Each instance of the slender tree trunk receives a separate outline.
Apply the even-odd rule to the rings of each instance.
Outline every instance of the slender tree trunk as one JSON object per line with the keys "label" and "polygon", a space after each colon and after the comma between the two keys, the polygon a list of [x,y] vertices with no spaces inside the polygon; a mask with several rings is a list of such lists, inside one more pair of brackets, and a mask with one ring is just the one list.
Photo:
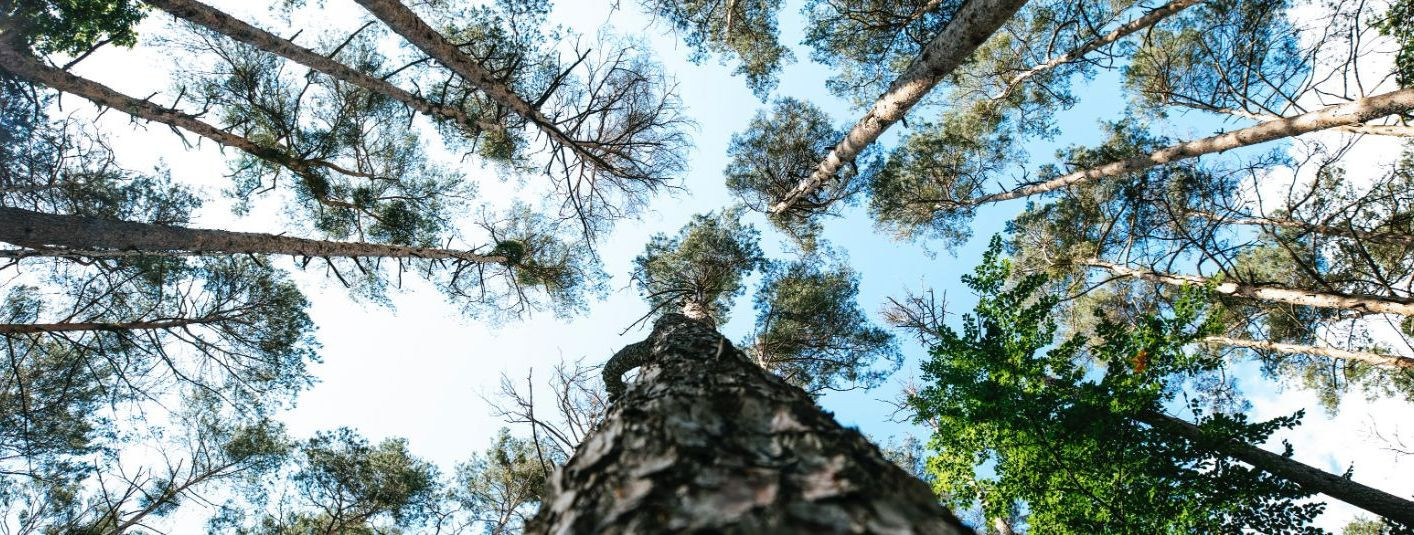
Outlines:
{"label": "slender tree trunk", "polygon": [[1162,20],[1191,6],[1198,4],[1203,0],[1173,0],[1167,4],[1151,10],[1142,16],[1059,56],[1054,57],[1011,78],[1003,92],[992,99],[999,100],[1006,98],[1030,78],[1059,66],[1081,59],[1087,54],[1117,41],[1142,29],[1150,27]]}
{"label": "slender tree trunk", "polygon": [[890,126],[900,120],[945,76],[952,72],[1015,13],[1026,0],[968,0],[938,36],[927,44],[918,58],[892,83],[887,91],[818,165],[815,171],[769,209],[772,214],[783,214],[799,201],[825,185],[845,165],[855,160],[862,151],[877,140]]}
{"label": "slender tree trunk", "polygon": [[475,120],[467,115],[464,110],[456,107],[432,102],[411,93],[385,80],[349,67],[339,62],[235,18],[202,2],[191,0],[143,0],[148,4],[177,17],[199,25],[238,41],[270,53],[275,54],[337,79],[392,98],[423,114],[452,120],[469,131],[504,130],[502,126],[493,122]]}
{"label": "slender tree trunk", "polygon": [[[805,392],[761,370],[714,329],[677,313],[660,317],[648,339],[624,349],[641,355],[641,368],[635,383],[613,403],[603,423],[585,439],[569,462],[552,476],[549,490],[536,517],[528,524],[527,533],[906,533],[955,534],[970,533],[923,484],[889,461],[857,431],[843,427],[819,408]],[[606,365],[606,383],[614,367]]]}
{"label": "slender tree trunk", "polygon": [[1262,470],[1295,483],[1307,490],[1320,493],[1383,517],[1410,526],[1414,526],[1414,502],[1355,482],[1349,479],[1320,470],[1294,460],[1248,444],[1226,441],[1218,442],[1205,435],[1201,428],[1183,420],[1154,411],[1147,411],[1138,415],[1137,419],[1158,429],[1178,435]]}
{"label": "slender tree trunk", "polygon": [[[1414,137],[1414,127],[1401,125],[1363,124],[1356,124],[1338,127],[1339,130],[1354,133],[1400,137]],[[1239,109],[1229,108],[1222,108],[1191,102],[1170,102],[1171,104],[1210,112],[1261,121],[1269,121],[1283,118],[1278,115],[1263,113],[1254,113]]]}
{"label": "slender tree trunk", "polygon": [[1204,339],[1206,343],[1291,354],[1311,355],[1363,362],[1372,365],[1405,369],[1414,369],[1414,358],[1363,351],[1353,351],[1335,348],[1242,339],[1219,336],[1211,336]]}
{"label": "slender tree trunk", "polygon": [[324,241],[267,234],[180,227],[94,218],[85,216],[48,214],[15,208],[0,207],[0,241],[36,250],[41,254],[20,256],[43,256],[43,252],[65,253],[69,250],[116,251],[134,251],[153,254],[185,253],[246,254],[265,254],[313,257],[373,257],[447,259],[479,263],[504,263],[509,260],[503,256],[491,256],[465,251],[357,242]]}
{"label": "slender tree trunk", "polygon": [[[1278,286],[1245,284],[1230,282],[1223,282],[1211,285],[1216,293],[1255,300],[1321,308],[1414,316],[1414,299],[1385,296],[1353,295],[1287,288]],[[1088,259],[1077,262],[1082,265],[1103,269],[1117,275],[1126,276],[1174,286],[1204,286],[1215,282],[1207,277],[1165,273],[1134,268],[1097,259]]]}
{"label": "slender tree trunk", "polygon": [[534,105],[515,93],[511,88],[498,81],[492,73],[461,52],[457,47],[419,17],[399,0],[355,0],[362,6],[398,34],[421,51],[453,71],[469,83],[478,88],[490,99],[513,111],[532,124],[555,143],[564,146],[595,167],[607,173],[622,174],[614,166],[605,161],[598,153],[560,129],[558,125]]}
{"label": "slender tree trunk", "polygon": [[1254,126],[1218,135],[1178,144],[1147,155],[1109,163],[1007,191],[939,205],[939,211],[956,206],[975,206],[1020,198],[1055,191],[1093,180],[1139,171],[1159,165],[1331,128],[1354,124],[1414,109],[1414,88],[1407,88],[1292,117],[1273,120]]}
{"label": "slender tree trunk", "polygon": [[231,319],[224,316],[185,318],[127,322],[73,322],[18,324],[0,324],[0,335],[9,334],[27,334],[69,332],[100,331],[164,330],[194,325],[208,324]]}
{"label": "slender tree trunk", "polygon": [[1414,235],[1383,231],[1372,231],[1331,225],[1307,223],[1302,221],[1269,217],[1228,217],[1201,211],[1196,211],[1191,214],[1197,217],[1224,224],[1263,226],[1286,228],[1326,235],[1355,238],[1361,241],[1391,245],[1414,246]]}

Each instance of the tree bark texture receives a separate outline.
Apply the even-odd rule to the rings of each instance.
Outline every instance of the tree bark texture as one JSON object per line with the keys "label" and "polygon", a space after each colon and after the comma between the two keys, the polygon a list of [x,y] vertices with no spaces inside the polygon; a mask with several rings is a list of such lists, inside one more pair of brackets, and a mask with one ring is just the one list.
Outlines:
{"label": "tree bark texture", "polygon": [[423,114],[452,120],[469,131],[502,130],[501,124],[474,120],[459,108],[432,102],[407,91],[385,80],[349,67],[335,60],[242,21],[208,5],[194,0],[143,0],[148,4],[177,17],[207,28],[230,38],[270,53],[275,54],[337,79],[392,98]]}
{"label": "tree bark texture", "polygon": [[[857,431],[841,426],[803,391],[760,369],[714,329],[680,314],[667,314],[656,321],[651,337],[621,351],[635,354],[642,366],[635,382],[618,396],[602,424],[587,437],[567,464],[551,477],[551,487],[527,533],[972,533],[938,502],[927,486],[890,462]],[[606,365],[606,380],[622,368]]]}
{"label": "tree bark texture", "polygon": [[1189,422],[1154,411],[1147,411],[1138,416],[1139,420],[1161,430],[1176,434],[1257,468],[1295,483],[1307,490],[1320,493],[1388,519],[1414,527],[1414,502],[1355,482],[1350,479],[1317,469],[1287,457],[1247,444],[1226,441],[1218,442],[1204,434],[1201,428]]}
{"label": "tree bark texture", "polygon": [[[1222,282],[1211,286],[1216,293],[1255,300],[1321,308],[1356,311],[1366,313],[1382,313],[1409,316],[1414,315],[1414,300],[1391,296],[1352,295],[1273,286]],[[1165,273],[1139,269],[1095,259],[1079,261],[1081,265],[1104,269],[1117,275],[1127,276],[1173,286],[1204,286],[1213,281],[1208,277]]]}
{"label": "tree bark texture", "polygon": [[923,99],[940,80],[954,70],[1025,4],[1025,0],[967,0],[943,31],[927,44],[918,58],[892,83],[887,91],[818,165],[815,172],[768,210],[773,214],[784,213],[800,200],[823,186],[847,164],[854,161],[863,150],[876,141],[890,126],[903,118],[911,108]]}
{"label": "tree bark texture", "polygon": [[[1414,88],[1406,88],[1288,118],[1276,119],[1257,125],[1218,135],[1181,143],[1143,156],[1117,161],[1003,192],[973,198],[954,203],[963,206],[974,206],[1021,198],[1067,188],[1083,182],[1139,171],[1160,165],[1233,149],[1337,127],[1352,125],[1398,113],[1414,110]],[[942,205],[939,209],[948,209],[950,205]]]}
{"label": "tree bark texture", "polygon": [[1414,358],[1363,351],[1353,351],[1335,348],[1234,338],[1218,336],[1204,338],[1204,342],[1221,345],[1290,354],[1320,356],[1362,362],[1377,366],[1407,369],[1414,369]]}
{"label": "tree bark texture", "polygon": [[31,334],[65,332],[108,331],[158,330],[175,329],[188,326],[215,323],[232,319],[227,316],[213,316],[200,318],[183,318],[128,322],[73,322],[18,324],[0,324],[0,335],[13,334]]}
{"label": "tree bark texture", "polygon": [[475,252],[358,242],[326,241],[267,234],[169,226],[71,215],[48,214],[16,208],[0,207],[0,241],[43,252],[52,251],[62,254],[70,250],[99,251],[135,251],[154,254],[214,253],[219,254],[267,254],[312,257],[372,257],[446,259],[479,263],[506,263],[507,257],[476,254]]}

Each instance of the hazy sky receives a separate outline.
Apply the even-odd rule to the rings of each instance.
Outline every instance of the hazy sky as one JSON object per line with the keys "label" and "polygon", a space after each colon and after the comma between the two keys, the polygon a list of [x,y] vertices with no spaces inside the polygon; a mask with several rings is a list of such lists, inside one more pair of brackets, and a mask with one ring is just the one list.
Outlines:
{"label": "hazy sky", "polygon": [[[413,452],[447,469],[486,446],[501,423],[490,417],[483,396],[492,395],[503,372],[521,380],[530,369],[543,381],[558,360],[582,358],[598,364],[619,348],[647,335],[643,329],[618,334],[647,309],[628,285],[629,264],[652,233],[677,231],[693,214],[722,208],[732,202],[721,179],[730,135],[741,130],[763,104],[726,68],[711,60],[700,66],[687,61],[689,50],[639,13],[635,0],[621,0],[622,10],[611,12],[607,2],[560,2],[552,19],[587,36],[602,30],[641,38],[675,78],[689,117],[697,122],[689,172],[679,192],[658,197],[640,220],[621,223],[600,248],[613,292],[583,315],[566,321],[544,315],[498,326],[462,317],[442,296],[413,278],[393,298],[394,309],[354,301],[319,269],[297,274],[311,300],[324,362],[312,367],[319,380],[283,418],[296,436],[341,426],[353,427],[373,441],[392,436],[406,437]],[[1407,403],[1386,401],[1371,405],[1353,395],[1337,418],[1325,417],[1311,394],[1299,390],[1283,391],[1260,377],[1254,366],[1244,365],[1240,378],[1258,419],[1308,409],[1305,426],[1277,436],[1294,444],[1297,459],[1338,473],[1354,462],[1356,480],[1401,495],[1414,495],[1414,469],[1368,438],[1372,421],[1385,436],[1401,436],[1414,445],[1414,412]],[[957,280],[977,263],[986,243],[1022,205],[1015,203],[979,210],[972,242],[953,256],[942,250],[930,255],[923,245],[897,242],[875,231],[862,210],[854,208],[827,224],[823,237],[846,254],[861,277],[861,306],[876,313],[887,296],[929,286],[946,295],[951,313],[969,312],[975,300]],[[180,181],[198,186],[213,200],[200,215],[198,226],[278,231],[288,228],[278,210],[279,196],[263,199],[249,217],[234,218],[219,193],[227,184],[225,157],[208,142],[195,151],[185,150],[180,139],[162,126],[133,126],[115,110],[102,117],[121,160],[136,169],[164,162]],[[81,64],[77,71],[135,96],[166,90],[173,59],[152,42],[144,42],[137,51],[107,49]],[[829,69],[808,61],[809,49],[798,45],[803,27],[794,1],[781,17],[782,41],[793,46],[798,61],[785,69],[774,97],[791,96],[821,105],[841,125],[852,124],[858,113],[823,90]],[[1030,147],[1034,164],[1048,162],[1057,146],[1099,142],[1099,120],[1117,118],[1124,106],[1112,74],[1077,90],[1082,104],[1058,117],[1066,138]],[[844,423],[879,438],[918,432],[914,427],[887,422],[889,407],[880,401],[897,395],[897,380],[882,389],[825,395],[821,403]],[[480,184],[480,199],[504,203],[512,197],[535,198],[544,192],[534,180],[503,182],[491,172],[468,166],[463,170]],[[321,19],[351,28],[366,14],[349,0],[327,0]],[[738,341],[748,332],[753,315],[749,294],[738,301],[724,333]],[[775,258],[784,258],[784,239],[754,213],[747,218],[763,230],[763,247]],[[211,2],[249,21],[267,20],[265,11],[247,0]],[[1207,135],[1220,125],[1189,121],[1164,132],[1179,138]],[[902,336],[907,360],[897,379],[916,375],[922,349]],[[1321,524],[1337,531],[1352,511],[1333,502]],[[85,113],[85,102],[66,96],[66,110]],[[143,24],[148,34],[167,25],[162,16]]]}

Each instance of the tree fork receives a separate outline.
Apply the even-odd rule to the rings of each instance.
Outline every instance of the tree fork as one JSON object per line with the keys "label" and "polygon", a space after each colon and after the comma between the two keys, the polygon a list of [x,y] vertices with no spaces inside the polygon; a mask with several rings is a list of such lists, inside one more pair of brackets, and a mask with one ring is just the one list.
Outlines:
{"label": "tree fork", "polygon": [[1026,0],[968,0],[943,30],[927,44],[918,58],[891,84],[889,89],[855,125],[818,165],[815,171],[769,209],[770,214],[783,214],[803,198],[820,188],[846,165],[855,160],[862,151],[877,140],[891,125],[899,121],[947,75],[954,70],[1005,23],[1024,4]]}
{"label": "tree fork", "polygon": [[[584,441],[569,462],[551,477],[550,489],[537,516],[527,525],[527,533],[729,532],[733,533],[860,532],[971,534],[923,484],[889,461],[857,431],[845,428],[818,407],[806,393],[763,371],[714,329],[680,314],[667,314],[657,320],[649,338],[631,346],[642,364],[636,381],[615,401],[602,424]],[[606,375],[621,371],[606,364]]]}
{"label": "tree fork", "polygon": [[1159,429],[1170,432],[1265,471],[1293,482],[1308,490],[1323,494],[1388,519],[1414,527],[1414,502],[1399,497],[1355,482],[1347,478],[1314,468],[1283,455],[1276,454],[1251,445],[1230,441],[1217,441],[1203,432],[1202,428],[1191,423],[1156,411],[1145,411],[1135,416],[1138,420]]}
{"label": "tree fork", "polygon": [[0,241],[35,250],[36,254],[26,255],[27,251],[21,251],[14,256],[44,256],[51,251],[58,256],[66,256],[73,249],[89,251],[131,251],[156,254],[264,254],[315,257],[367,257],[445,259],[487,264],[510,262],[506,256],[479,254],[467,251],[358,242],[327,241],[268,234],[170,226],[97,218],[85,216],[48,214],[16,208],[0,207]]}

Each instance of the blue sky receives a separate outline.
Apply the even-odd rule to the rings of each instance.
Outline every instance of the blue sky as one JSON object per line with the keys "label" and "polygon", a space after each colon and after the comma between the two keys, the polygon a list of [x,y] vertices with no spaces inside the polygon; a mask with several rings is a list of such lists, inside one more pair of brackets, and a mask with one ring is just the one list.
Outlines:
{"label": "blue sky", "polygon": [[[352,427],[371,438],[406,436],[413,452],[448,469],[486,446],[501,423],[490,417],[483,397],[493,394],[503,372],[521,380],[531,369],[543,380],[560,359],[601,362],[619,348],[647,335],[643,329],[617,334],[647,309],[628,285],[629,264],[652,233],[675,232],[695,213],[717,210],[733,202],[722,181],[728,143],[764,104],[714,59],[699,66],[686,61],[690,51],[660,25],[651,25],[632,0],[623,0],[620,11],[609,11],[607,2],[561,1],[551,20],[589,36],[606,24],[614,32],[643,39],[677,81],[688,115],[698,123],[683,191],[656,199],[640,220],[621,223],[600,249],[613,292],[583,315],[566,320],[543,315],[498,326],[463,317],[436,292],[415,280],[394,296],[392,308],[354,301],[319,269],[295,273],[311,299],[324,361],[312,368],[320,381],[282,418],[298,436],[340,426]],[[943,251],[931,255],[922,244],[896,242],[876,231],[863,210],[855,206],[826,224],[824,238],[844,252],[860,275],[860,306],[876,314],[887,297],[927,286],[947,295],[950,313],[968,312],[975,301],[957,279],[976,264],[987,241],[1024,205],[1012,203],[981,209],[974,222],[973,240],[952,256]],[[1414,493],[1414,470],[1359,438],[1369,415],[1383,422],[1414,422],[1414,414],[1406,404],[1352,402],[1338,419],[1323,419],[1309,394],[1281,390],[1257,377],[1248,365],[1244,382],[1259,417],[1283,414],[1304,406],[1312,408],[1307,429],[1289,434],[1300,459],[1336,471],[1357,460],[1356,480],[1404,494]],[[111,110],[102,119],[106,129],[118,136],[115,146],[122,161],[138,169],[163,161],[179,180],[195,185],[215,200],[226,183],[224,157],[209,144],[188,152],[177,138],[161,126],[135,127]],[[829,69],[808,61],[810,50],[798,45],[804,29],[796,1],[781,16],[782,41],[794,47],[797,63],[787,67],[772,98],[788,96],[821,105],[841,127],[851,125],[860,113],[824,91]],[[1079,105],[1056,118],[1066,135],[1055,142],[1030,145],[1032,164],[1046,163],[1058,146],[1099,142],[1099,120],[1117,118],[1124,104],[1115,75],[1103,75],[1075,93],[1084,96]],[[80,65],[78,71],[135,96],[168,89],[162,73],[172,69],[172,59],[148,43],[136,51],[106,50]],[[843,422],[876,437],[900,436],[918,429],[887,421],[891,409],[880,401],[897,395],[897,380],[880,389],[827,394],[821,403]],[[248,217],[234,218],[222,202],[210,202],[198,222],[201,226],[278,231],[286,229],[277,198],[267,198]],[[543,195],[534,182],[503,182],[484,169],[467,168],[468,175],[481,183],[482,198]],[[721,330],[735,341],[747,334],[753,314],[749,295],[737,301],[731,321]],[[350,28],[364,12],[348,0],[328,0],[322,17]],[[1175,124],[1168,133],[1177,137],[1206,136],[1221,125],[1192,117]],[[748,219],[763,231],[763,246],[774,258],[785,259],[784,239],[754,213]],[[907,360],[897,379],[915,375],[923,350],[906,336],[900,336]],[[211,2],[248,20],[263,20],[265,13],[241,0]],[[1337,527],[1350,511],[1336,507],[1323,522]],[[81,113],[85,105],[70,97],[64,102]],[[161,27],[150,19],[143,28]]]}

